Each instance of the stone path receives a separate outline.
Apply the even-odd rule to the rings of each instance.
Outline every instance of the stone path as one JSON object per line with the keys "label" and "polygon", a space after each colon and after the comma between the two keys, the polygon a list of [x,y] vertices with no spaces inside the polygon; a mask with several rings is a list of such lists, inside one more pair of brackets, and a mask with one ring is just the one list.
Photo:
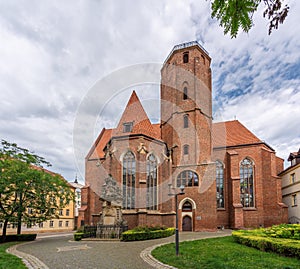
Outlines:
{"label": "stone path", "polygon": [[[105,241],[73,241],[72,234],[59,235],[58,234],[38,236],[37,240],[32,242],[14,246],[8,251],[22,258],[29,269],[63,269],[67,268],[78,269],[148,269],[158,268],[160,269],[175,268],[161,263],[152,257],[151,252],[157,246],[167,243],[174,242],[174,236],[162,239],[133,242]],[[188,232],[180,233],[180,241],[194,240],[199,239],[231,235],[231,230],[225,230],[216,232]]]}

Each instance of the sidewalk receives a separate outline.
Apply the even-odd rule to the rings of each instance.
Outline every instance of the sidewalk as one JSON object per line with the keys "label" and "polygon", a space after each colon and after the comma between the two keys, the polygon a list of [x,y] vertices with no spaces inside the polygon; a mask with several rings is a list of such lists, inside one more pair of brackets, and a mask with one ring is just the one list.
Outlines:
{"label": "sidewalk", "polygon": [[[65,268],[80,269],[150,269],[154,267],[159,269],[174,268],[163,264],[153,258],[151,254],[152,249],[159,245],[174,242],[176,236],[154,240],[130,242],[106,241],[73,241],[72,233],[64,234],[47,234],[39,235],[36,241],[19,245],[10,249],[12,253],[17,255],[26,260],[27,268],[36,269],[65,269]],[[224,236],[230,235],[232,230],[226,230],[214,232],[186,232],[180,233],[180,241],[184,241]]]}

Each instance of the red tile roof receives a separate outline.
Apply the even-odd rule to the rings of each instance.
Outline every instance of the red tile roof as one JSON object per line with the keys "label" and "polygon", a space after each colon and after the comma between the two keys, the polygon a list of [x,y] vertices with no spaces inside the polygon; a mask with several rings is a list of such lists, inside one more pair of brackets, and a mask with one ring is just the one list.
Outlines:
{"label": "red tile roof", "polygon": [[[132,134],[142,134],[158,139],[160,139],[160,131],[158,135],[158,133],[153,126],[150,121],[135,91],[134,90],[122,115],[120,120],[116,129],[113,130],[113,136],[116,136]],[[133,124],[133,128],[131,132],[124,133],[123,126],[126,123],[131,123]]]}
{"label": "red tile roof", "polygon": [[261,143],[264,141],[262,141],[258,138],[243,125],[237,120],[233,120],[235,121],[228,121],[224,122],[214,123],[212,127],[212,135],[213,147],[220,147],[227,146],[225,147],[240,145],[253,144],[257,143]]}
{"label": "red tile roof", "polygon": [[[112,137],[136,134],[142,134],[161,141],[161,131],[160,124],[151,124],[151,123],[139,99],[134,90],[119,121],[117,128],[113,129],[103,129],[99,135],[87,156],[88,159],[93,159],[104,158],[105,154],[103,150]],[[237,120],[230,121],[215,123],[212,124],[212,139],[213,147],[227,147],[252,144],[264,143]],[[131,132],[123,133],[123,123],[133,122],[133,128]]]}

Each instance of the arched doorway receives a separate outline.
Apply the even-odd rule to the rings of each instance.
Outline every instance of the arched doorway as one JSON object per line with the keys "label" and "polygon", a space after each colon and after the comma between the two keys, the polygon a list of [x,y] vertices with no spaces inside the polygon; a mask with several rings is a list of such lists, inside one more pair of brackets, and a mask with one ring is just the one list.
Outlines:
{"label": "arched doorway", "polygon": [[193,230],[192,223],[192,216],[191,218],[192,210],[192,205],[190,201],[186,200],[182,206],[182,212],[185,213],[182,219],[182,231],[191,231]]}
{"label": "arched doorway", "polygon": [[187,215],[183,217],[182,222],[182,231],[192,231],[192,218],[189,216]]}

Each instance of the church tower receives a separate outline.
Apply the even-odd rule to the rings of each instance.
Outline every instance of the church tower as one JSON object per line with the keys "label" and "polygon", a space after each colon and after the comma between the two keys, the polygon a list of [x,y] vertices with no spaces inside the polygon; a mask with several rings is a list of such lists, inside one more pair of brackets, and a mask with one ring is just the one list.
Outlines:
{"label": "church tower", "polygon": [[[216,214],[215,173],[214,175],[215,167],[211,160],[212,158],[212,96],[211,73],[210,65],[211,59],[206,51],[198,42],[195,41],[175,46],[165,61],[161,73],[161,128],[162,140],[166,142],[171,161],[169,169],[169,180],[174,186],[178,187],[184,184],[186,196],[180,198],[186,200],[190,204],[193,214],[187,221],[193,230],[197,230],[206,225],[205,223],[215,223],[215,219],[211,219]],[[199,218],[203,218],[207,214],[203,223],[203,220],[197,224],[195,220],[196,214]],[[204,204],[210,204],[210,210],[203,208]],[[182,214],[182,228],[184,231],[184,217]],[[201,210],[201,216],[194,210]]]}

